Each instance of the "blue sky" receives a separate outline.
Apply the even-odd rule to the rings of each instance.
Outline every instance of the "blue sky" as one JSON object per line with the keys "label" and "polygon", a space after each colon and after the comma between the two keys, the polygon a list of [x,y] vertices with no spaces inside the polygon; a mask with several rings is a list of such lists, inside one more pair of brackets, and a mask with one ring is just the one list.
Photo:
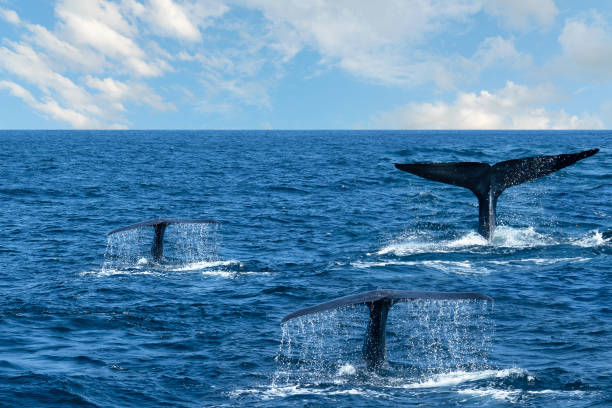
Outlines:
{"label": "blue sky", "polygon": [[515,0],[411,0],[402,1],[306,0],[0,0],[0,129],[80,128],[189,129],[596,129],[612,127],[612,5],[607,1]]}

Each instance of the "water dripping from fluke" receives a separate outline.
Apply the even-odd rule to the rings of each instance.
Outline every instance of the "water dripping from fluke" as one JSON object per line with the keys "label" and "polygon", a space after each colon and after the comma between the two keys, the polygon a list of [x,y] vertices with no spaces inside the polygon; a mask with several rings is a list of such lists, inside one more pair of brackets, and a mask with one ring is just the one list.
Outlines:
{"label": "water dripping from fluke", "polygon": [[[376,381],[389,376],[396,378],[399,369],[401,379],[425,379],[438,374],[458,371],[481,370],[486,366],[486,357],[490,336],[491,323],[482,317],[494,300],[487,296],[476,293],[450,292],[419,292],[395,290],[375,290],[340,298],[294,312],[281,320],[283,332],[280,349],[276,358],[277,370],[272,382],[277,385],[284,379],[288,382],[309,383],[339,381],[343,378],[354,376]],[[363,305],[368,308],[369,320],[363,336]],[[388,335],[392,343],[389,360],[387,346]],[[409,308],[391,307],[399,303],[406,304]],[[360,313],[348,313],[356,310]]]}
{"label": "water dripping from fluke", "polygon": [[107,245],[103,271],[140,269],[152,266],[161,267],[169,265],[183,265],[207,261],[211,262],[218,261],[217,250],[218,243],[217,234],[221,224],[217,221],[206,219],[179,219],[157,218],[113,230],[107,234]]}

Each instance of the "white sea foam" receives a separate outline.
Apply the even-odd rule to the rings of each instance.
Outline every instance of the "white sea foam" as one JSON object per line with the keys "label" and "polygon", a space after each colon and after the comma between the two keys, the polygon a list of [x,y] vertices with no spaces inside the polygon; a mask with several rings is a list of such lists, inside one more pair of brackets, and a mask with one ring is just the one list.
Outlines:
{"label": "white sea foam", "polygon": [[206,276],[211,276],[228,279],[233,279],[237,278],[241,276],[250,275],[268,275],[271,273],[267,272],[245,271],[236,272],[238,271],[211,270],[205,270],[200,273]]}
{"label": "white sea foam", "polygon": [[[146,258],[143,258],[130,268],[112,268],[104,267],[100,270],[86,271],[81,273],[82,276],[87,275],[96,275],[102,277],[116,275],[147,275],[162,276],[166,275],[170,272],[179,272],[202,271],[203,275],[213,276],[232,279],[239,275],[253,274],[257,272],[240,272],[223,270],[218,268],[225,266],[234,265],[241,265],[240,261],[236,260],[226,260],[204,261],[195,262],[182,265],[158,265],[150,264]],[[155,267],[160,269],[151,269]]]}
{"label": "white sea foam", "polygon": [[421,237],[417,235],[410,235],[400,237],[390,244],[385,246],[375,253],[378,255],[393,254],[399,256],[403,256],[424,253],[441,253],[454,252],[462,248],[481,245],[479,246],[487,245],[487,241],[482,237],[476,233],[470,233],[456,240],[444,241],[438,242],[425,240]]}
{"label": "white sea foam", "polygon": [[533,391],[515,390],[510,390],[494,388],[485,388],[483,389],[468,389],[458,390],[458,393],[464,395],[468,395],[476,397],[486,397],[511,402],[513,403],[518,401],[519,396],[524,395],[536,396],[539,395],[552,395],[560,397],[580,397],[586,393],[580,390],[572,390],[568,391],[562,390],[553,390],[549,389]]}
{"label": "white sea foam", "polygon": [[105,277],[115,275],[146,275],[161,276],[165,274],[161,271],[157,271],[145,269],[134,269],[126,270],[110,268],[104,268],[100,270],[86,271],[80,273],[81,276],[94,275],[100,277]]}
{"label": "white sea foam", "polygon": [[497,265],[511,265],[519,263],[531,263],[539,265],[550,265],[558,263],[581,262],[585,262],[590,260],[593,258],[583,257],[562,257],[560,258],[528,258],[508,260],[489,260],[485,262]]}
{"label": "white sea foam", "polygon": [[237,398],[246,394],[252,394],[259,395],[263,399],[282,398],[292,396],[317,395],[357,395],[372,398],[377,398],[386,397],[389,395],[366,388],[356,387],[345,389],[339,389],[335,386],[331,387],[322,387],[311,384],[295,384],[295,385],[263,387],[259,388],[241,389],[230,392],[229,395],[232,398]]}
{"label": "white sea foam", "polygon": [[[239,389],[229,393],[230,398],[237,398],[247,394],[253,394],[258,395],[263,399],[282,398],[292,396],[317,395],[357,395],[372,398],[388,397],[393,394],[380,391],[386,389],[426,389],[458,386],[462,384],[487,379],[500,379],[512,376],[525,375],[526,371],[516,368],[498,370],[484,370],[471,372],[459,371],[435,375],[422,381],[405,383],[405,379],[382,377],[373,374],[376,385],[376,390],[371,389],[369,384],[360,385],[356,384],[345,389],[338,386],[347,385],[346,381],[333,381],[335,386],[322,386],[317,383],[288,384],[282,386],[274,385],[244,389]],[[506,399],[519,394],[521,390],[483,389],[466,389],[456,391],[461,394],[467,394],[477,396],[488,396],[498,399]],[[349,364],[343,364],[338,371],[337,376],[353,375],[357,372],[355,367]]]}
{"label": "white sea foam", "polygon": [[390,261],[371,262],[367,262],[359,261],[351,263],[351,266],[358,268],[362,268],[381,267],[394,265],[418,266],[422,265],[435,267],[440,266],[453,266],[463,268],[470,268],[474,265],[469,261],[456,261],[434,260],[412,261],[398,261],[388,260]]}
{"label": "white sea foam", "polygon": [[525,371],[517,368],[510,368],[512,369],[494,370],[484,370],[471,372],[463,371],[456,371],[447,373],[437,374],[425,380],[421,381],[402,385],[401,388],[413,389],[414,388],[423,388],[444,387],[455,386],[463,383],[475,381],[492,378],[505,378],[511,376],[525,375]]}
{"label": "white sea foam", "polygon": [[487,269],[476,265],[472,262],[467,260],[463,261],[430,260],[416,261],[401,261],[387,260],[389,261],[369,262],[358,261],[351,263],[351,266],[362,269],[390,266],[423,266],[433,268],[444,272],[451,271],[461,274],[485,274],[491,272]]}
{"label": "white sea foam", "polygon": [[[582,237],[566,239],[555,238],[538,232],[532,227],[522,228],[514,228],[506,226],[498,226],[490,242],[476,232],[472,231],[456,239],[436,241],[428,235],[416,233],[404,234],[395,239],[378,250],[375,254],[380,255],[392,254],[398,256],[404,256],[417,254],[432,253],[471,252],[491,248],[514,248],[518,249],[556,245],[569,244],[582,247],[594,247],[611,244],[612,238],[605,239],[598,230],[591,231]],[[368,256],[373,255],[368,252]]]}
{"label": "white sea foam", "polygon": [[219,267],[221,266],[236,265],[240,265],[240,262],[236,260],[210,260],[208,261],[202,261],[194,262],[179,266],[175,267],[169,266],[171,267],[166,268],[173,271],[188,271]]}
{"label": "white sea foam", "polygon": [[337,374],[339,376],[351,376],[356,374],[356,368],[352,365],[348,363],[346,363],[339,367]]}
{"label": "white sea foam", "polygon": [[522,391],[520,390],[511,390],[491,388],[485,389],[466,389],[456,391],[460,394],[465,395],[469,395],[477,397],[489,397],[494,399],[507,401],[510,402],[516,402],[518,397]]}
{"label": "white sea foam", "polygon": [[603,245],[608,244],[612,242],[612,238],[604,239],[602,234],[597,230],[593,230],[584,236],[574,240],[571,243],[576,246],[585,247],[595,247]]}
{"label": "white sea foam", "polygon": [[532,227],[524,228],[513,228],[504,226],[500,226],[496,230],[492,240],[490,242],[476,232],[472,231],[456,239],[437,241],[428,240],[426,236],[414,234],[406,235],[401,236],[389,244],[380,249],[376,254],[380,255],[391,254],[401,256],[424,253],[437,253],[460,252],[476,248],[491,247],[502,247],[521,248],[546,245],[549,245],[554,242],[551,238],[535,231]]}
{"label": "white sea foam", "polygon": [[551,265],[559,263],[572,263],[585,262],[593,259],[589,257],[562,257],[560,258],[528,258],[504,260],[485,260],[477,261],[471,260],[457,261],[435,260],[406,261],[396,260],[374,261],[370,262],[362,261],[358,261],[351,263],[354,268],[364,269],[389,266],[422,266],[434,268],[443,271],[451,271],[464,274],[483,274],[490,273],[490,269],[485,266],[490,265],[519,265],[524,264]]}
{"label": "white sea foam", "polygon": [[521,248],[543,246],[551,245],[556,243],[552,237],[536,232],[533,227],[523,228],[514,228],[506,226],[498,226],[495,231],[491,243],[491,245],[498,247]]}

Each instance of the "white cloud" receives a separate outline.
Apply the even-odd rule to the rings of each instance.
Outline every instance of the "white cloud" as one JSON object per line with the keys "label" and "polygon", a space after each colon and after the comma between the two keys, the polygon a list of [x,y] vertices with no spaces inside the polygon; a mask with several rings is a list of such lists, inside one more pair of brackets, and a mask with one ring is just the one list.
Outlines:
{"label": "white cloud", "polygon": [[61,39],[44,27],[36,24],[26,24],[25,27],[29,30],[30,34],[25,36],[28,42],[39,47],[49,55],[49,64],[55,66],[57,70],[65,70],[74,69],[78,71],[96,72],[100,72],[104,69],[105,61],[104,56],[99,54],[88,48],[80,48],[68,42]]}
{"label": "white cloud", "polygon": [[200,32],[196,24],[191,23],[184,9],[171,0],[150,0],[148,8],[149,19],[156,29],[160,32],[169,36],[190,41],[200,41],[201,37]]}
{"label": "white cloud", "polygon": [[421,59],[414,52],[414,48],[425,41],[427,37],[440,31],[446,24],[464,20],[479,11],[480,5],[478,1],[447,1],[424,0],[378,2],[345,0],[312,2],[297,0],[291,0],[280,2],[272,0],[251,0],[246,3],[260,9],[271,24],[270,32],[275,37],[274,46],[291,57],[304,48],[312,48],[321,54],[322,60],[326,65],[335,65],[359,77],[388,84],[412,84],[432,79],[426,74],[428,70],[421,64],[431,62]]}
{"label": "white cloud", "polygon": [[222,114],[239,112],[244,105],[264,109],[271,107],[269,87],[282,76],[285,62],[284,56],[275,46],[274,40],[270,36],[266,25],[258,21],[250,24],[242,20],[231,19],[224,22],[221,34],[209,37],[209,44],[193,53],[183,51],[176,55],[177,60],[191,66],[195,65],[196,76],[203,88],[194,91],[195,95],[189,98],[196,101],[198,111]]}
{"label": "white cloud", "polygon": [[563,66],[565,71],[572,71],[578,74],[589,76],[595,75],[598,79],[612,79],[612,30],[605,20],[595,12],[591,12],[590,19],[582,18],[570,19],[566,21],[563,29],[558,39],[563,49],[563,57],[557,62],[557,66]]}
{"label": "white cloud", "polygon": [[86,78],[86,82],[87,86],[93,89],[97,89],[104,94],[113,99],[121,100],[122,99],[129,95],[130,89],[126,84],[114,79],[109,77],[104,79],[95,78],[89,75]]}
{"label": "white cloud", "polygon": [[9,42],[8,44],[13,48],[0,47],[0,68],[33,84],[47,94],[52,93],[56,94],[65,101],[84,106],[84,109],[98,114],[98,108],[94,105],[89,104],[89,95],[68,78],[52,70],[49,66],[47,59],[42,55],[38,53],[26,44]]}
{"label": "white cloud", "polygon": [[[43,26],[22,21],[16,13],[0,8],[0,17],[19,25],[24,31],[20,43],[4,39],[4,46],[0,46],[0,70],[35,87],[36,92],[41,95],[38,99],[22,85],[14,81],[3,81],[2,87],[38,111],[53,119],[63,121],[77,128],[90,127],[95,128],[124,126],[125,120],[121,116],[127,111],[126,103],[150,106],[159,111],[176,110],[175,106],[167,102],[140,79],[144,77],[158,76],[173,69],[166,60],[172,57],[151,40],[144,49],[138,44],[139,36],[136,18],[129,9],[130,0],[125,0],[120,3],[106,0],[59,0],[55,7],[57,19],[55,29],[51,31]],[[120,81],[107,75],[102,80],[92,75],[108,72],[133,79]],[[84,77],[75,76],[74,73],[87,73]],[[133,6],[141,4],[132,0]]]}
{"label": "white cloud", "polygon": [[118,5],[110,1],[100,0],[83,1],[79,0],[60,0],[56,6],[55,10],[60,19],[59,23],[63,36],[72,44],[80,48],[90,47],[105,57],[121,63],[114,66],[119,69],[125,65],[129,73],[133,75],[148,77],[158,76],[162,74],[166,65],[158,60],[150,60],[134,39],[138,32],[137,27],[131,24],[124,18]]}
{"label": "white cloud", "polygon": [[111,104],[117,110],[125,111],[123,103],[129,101],[138,104],[143,104],[148,105],[159,111],[163,111],[176,110],[176,107],[170,103],[164,102],[162,97],[155,93],[151,88],[144,84],[135,82],[125,83],[110,77],[102,79],[88,75],[86,78],[86,83],[89,88],[99,91],[99,94],[95,95],[96,100],[101,98]]}
{"label": "white cloud", "polygon": [[[368,0],[56,0],[55,25],[47,28],[23,21],[14,11],[0,8],[0,17],[18,26],[24,32],[19,41],[5,41],[0,47],[0,68],[11,76],[12,83],[27,88],[50,110],[55,100],[58,107],[79,113],[98,123],[124,123],[130,105],[144,104],[163,111],[177,109],[157,93],[192,85],[182,74],[197,78],[202,85],[189,90],[201,110],[229,113],[242,105],[271,107],[269,89],[283,74],[290,61],[302,50],[313,50],[320,56],[319,63],[304,76],[314,75],[319,70],[340,69],[366,81],[392,86],[412,87],[432,82],[439,89],[456,89],[458,84],[472,84],[484,70],[502,65],[516,69],[531,67],[531,58],[517,50],[513,38],[494,36],[482,40],[475,51],[455,51],[455,42],[447,42],[445,34],[469,29],[472,18],[483,12],[496,16],[506,27],[524,29],[534,24],[545,28],[552,24],[558,11],[553,0],[417,0],[372,2]],[[578,126],[586,119],[540,109],[534,102],[531,109],[522,111],[517,106],[510,117],[495,109],[495,104],[519,99],[520,86],[509,83],[505,90],[476,95],[461,93],[454,104],[430,103],[429,116],[436,110],[450,112],[449,123],[469,123],[459,120],[459,106],[471,106],[475,123],[490,127],[527,125],[537,127]],[[612,58],[610,29],[603,21],[587,22],[583,19],[568,20],[559,39],[566,57],[578,69],[584,67],[603,77],[609,75]],[[155,89],[153,84],[164,82],[154,79],[167,75],[178,82]],[[64,117],[68,123],[81,123],[73,117],[57,113],[54,117]],[[229,13],[230,7],[251,9],[244,13]],[[426,103],[414,106],[426,111]]]}
{"label": "white cloud", "polygon": [[490,37],[486,38],[482,41],[472,59],[482,67],[488,67],[498,63],[505,63],[520,68],[530,65],[532,61],[530,56],[521,53],[517,51],[512,40],[504,39],[499,36],[495,37]]}
{"label": "white cloud", "polygon": [[20,24],[20,19],[17,13],[13,10],[0,8],[0,18],[1,18],[10,23],[16,25]]}
{"label": "white cloud", "polygon": [[[239,100],[245,104],[262,108],[266,108],[270,107],[270,99],[266,87],[260,81],[250,80],[244,80],[237,78],[229,79],[223,78],[219,73],[209,73],[202,76],[201,81],[206,90],[206,94],[199,106],[201,111],[224,113],[230,111],[226,108],[233,106],[232,101]],[[220,108],[214,107],[216,105],[222,106]]]}
{"label": "white cloud", "polygon": [[141,83],[135,82],[125,83],[109,78],[101,80],[88,75],[85,80],[88,87],[100,92],[94,95],[68,78],[53,70],[46,57],[25,44],[7,42],[11,48],[0,47],[0,68],[13,75],[20,78],[37,87],[44,94],[43,103],[37,100],[21,86],[13,82],[4,81],[4,88],[10,89],[12,94],[20,98],[39,111],[50,114],[52,118],[65,121],[74,127],[83,128],[87,125],[97,128],[104,127],[104,123],[111,121],[108,126],[116,126],[119,112],[125,111],[124,102],[128,101],[137,104],[145,104],[162,111],[175,109],[174,105],[164,102],[162,98],[147,86]]}
{"label": "white cloud", "polygon": [[297,0],[278,1],[272,0],[247,0],[246,4],[260,10],[270,23],[270,33],[274,47],[285,55],[284,60],[288,60],[303,49],[313,49],[321,55],[320,65],[340,68],[359,78],[387,85],[417,86],[427,82],[432,82],[442,89],[454,88],[458,78],[472,80],[485,68],[502,61],[514,67],[522,67],[530,63],[530,59],[517,51],[512,40],[493,37],[485,40],[471,58],[453,52],[436,54],[430,51],[430,44],[441,34],[459,24],[463,25],[483,9],[519,26],[522,21],[549,24],[557,12],[552,0],[544,0],[536,6],[527,1],[521,1],[438,0],[385,1],[381,2],[345,0],[308,2]]}
{"label": "white cloud", "polygon": [[531,28],[538,24],[546,29],[552,25],[557,14],[558,10],[553,0],[484,0],[483,5],[486,12],[499,18],[503,24],[511,28],[523,30]]}
{"label": "white cloud", "polygon": [[212,23],[214,19],[220,17],[230,9],[220,1],[215,0],[203,1],[187,1],[179,2],[171,0],[148,0],[146,7],[140,9],[136,6],[138,17],[148,22],[153,32],[158,35],[193,42],[198,42],[202,40],[200,29],[205,27]]}
{"label": "white cloud", "polygon": [[105,128],[123,128],[123,126],[118,124],[104,125],[75,110],[65,108],[60,106],[56,101],[49,97],[46,97],[44,102],[40,102],[33,97],[31,93],[16,83],[9,81],[0,81],[0,89],[7,89],[10,93],[24,101],[28,105],[42,113],[47,115],[56,120],[67,122],[75,128],[82,129]]}
{"label": "white cloud", "polygon": [[382,128],[421,129],[584,129],[603,128],[603,123],[599,118],[585,114],[581,117],[568,114],[563,110],[550,110],[542,107],[543,104],[558,97],[557,92],[550,86],[540,86],[533,88],[508,82],[505,87],[495,92],[482,91],[478,94],[472,93],[460,93],[452,104],[442,102],[428,103],[411,103],[393,111],[380,114],[374,118],[374,126]]}
{"label": "white cloud", "polygon": [[103,25],[116,32],[128,37],[133,37],[138,31],[135,25],[131,24],[124,16],[120,4],[107,0],[57,0],[55,8],[55,12],[60,19],[69,18],[78,18],[82,20],[94,22],[98,24]]}

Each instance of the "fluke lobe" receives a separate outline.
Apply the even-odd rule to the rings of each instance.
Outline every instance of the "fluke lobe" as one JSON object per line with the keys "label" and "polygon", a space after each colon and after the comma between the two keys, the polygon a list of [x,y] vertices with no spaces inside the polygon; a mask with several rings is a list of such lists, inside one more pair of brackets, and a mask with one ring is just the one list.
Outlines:
{"label": "fluke lobe", "polygon": [[324,312],[330,310],[349,306],[365,304],[369,309],[369,320],[362,349],[362,356],[366,363],[368,369],[374,369],[380,366],[386,359],[386,323],[390,307],[396,303],[401,302],[415,301],[420,299],[433,300],[454,300],[471,299],[493,301],[490,297],[476,293],[452,292],[422,292],[395,290],[374,290],[340,298],[303,309],[297,311],[288,315],[282,319],[281,323],[305,315]]}
{"label": "fluke lobe", "polygon": [[151,249],[151,254],[154,261],[157,262],[162,261],[164,252],[163,247],[163,239],[165,231],[168,225],[173,224],[200,224],[204,223],[209,224],[219,224],[218,221],[206,219],[177,219],[157,218],[113,230],[106,235],[109,235],[128,230],[150,226],[154,227],[154,236]]}
{"label": "fluke lobe", "polygon": [[578,161],[596,154],[600,149],[593,149],[571,154],[563,154],[548,156],[540,156],[516,159],[500,162],[492,166],[486,163],[476,162],[422,163],[395,164],[396,168],[430,180],[441,182],[470,189],[477,196],[479,203],[479,219],[478,232],[487,239],[491,239],[496,225],[496,206],[498,198],[505,189],[552,173],[573,164]]}

